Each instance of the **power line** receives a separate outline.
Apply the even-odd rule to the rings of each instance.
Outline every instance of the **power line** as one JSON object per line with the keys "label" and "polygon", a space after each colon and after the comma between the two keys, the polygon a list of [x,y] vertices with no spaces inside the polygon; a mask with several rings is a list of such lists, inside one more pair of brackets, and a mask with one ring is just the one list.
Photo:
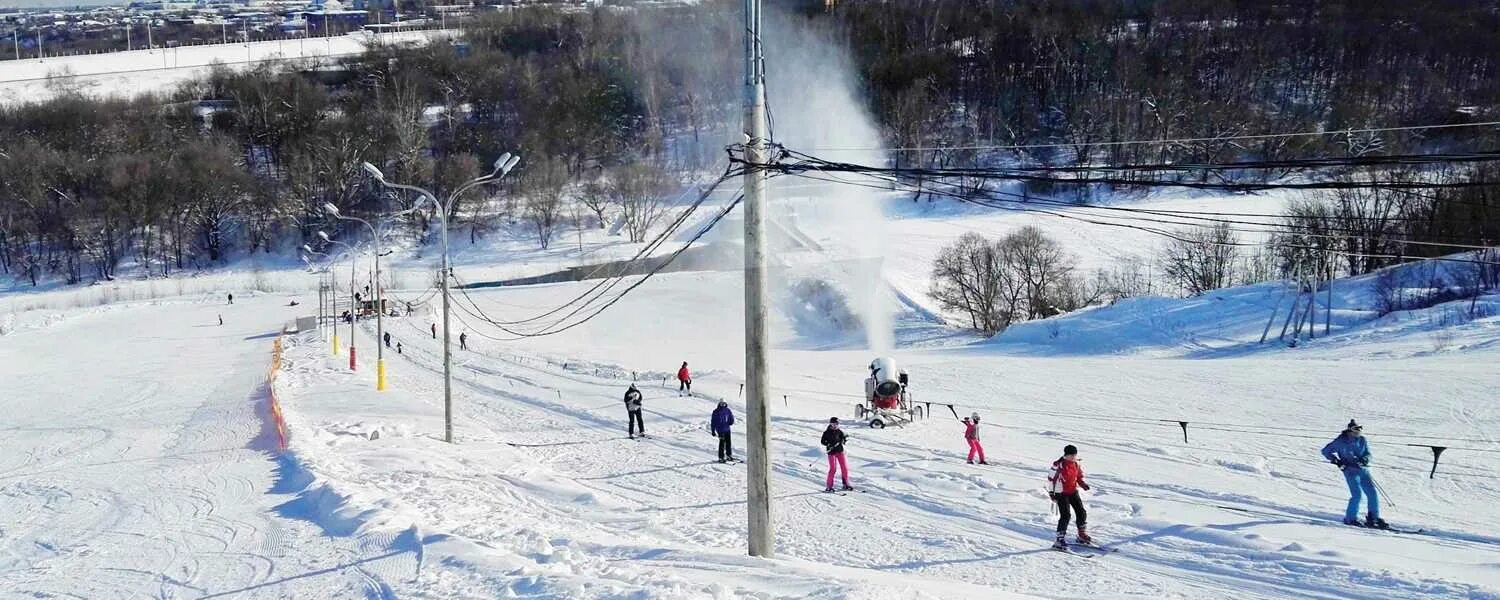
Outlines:
{"label": "power line", "polygon": [[1023,149],[1092,147],[1098,146],[1107,147],[1115,146],[1176,144],[1198,142],[1215,142],[1298,137],[1309,137],[1387,132],[1500,126],[1500,121],[1486,121],[1486,122],[1351,129],[1265,134],[1137,140],[1094,142],[1074,142],[1027,144],[879,148],[875,147],[811,147],[810,150],[827,151],[930,151]]}

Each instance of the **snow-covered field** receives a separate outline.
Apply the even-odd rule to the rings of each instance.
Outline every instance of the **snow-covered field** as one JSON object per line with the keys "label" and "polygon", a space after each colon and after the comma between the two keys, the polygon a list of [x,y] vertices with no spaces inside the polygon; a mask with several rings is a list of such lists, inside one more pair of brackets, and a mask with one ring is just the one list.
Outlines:
{"label": "snow-covered field", "polygon": [[[899,292],[893,356],[911,373],[916,400],[934,403],[929,418],[900,429],[868,430],[852,414],[871,353],[853,336],[814,326],[788,301],[774,313],[772,458],[777,560],[745,557],[744,467],[718,464],[704,423],[719,398],[743,416],[741,291],[738,272],[675,272],[654,277],[595,320],[556,336],[515,340],[476,315],[509,321],[546,311],[594,285],[590,282],[467,291],[457,296],[454,331],[468,333],[470,350],[455,353],[455,446],[443,443],[441,359],[430,301],[416,315],[386,320],[391,390],[374,391],[374,322],[360,323],[357,371],[316,332],[292,334],[277,390],[290,425],[290,449],[279,456],[268,444],[263,383],[273,334],[295,315],[311,314],[313,277],[296,271],[231,273],[188,280],[175,300],[171,282],[120,282],[92,288],[11,295],[0,338],[0,441],[0,589],[34,595],[209,597],[732,598],[1500,598],[1500,470],[1494,469],[1499,324],[1496,296],[1480,299],[1478,318],[1450,320],[1460,302],[1379,317],[1370,311],[1373,276],[1335,282],[1333,334],[1292,347],[1255,343],[1285,284],[1260,284],[1187,299],[1142,298],[1017,327],[990,341],[948,328],[920,307],[930,257],[965,230],[1000,235],[1023,224],[1041,225],[1092,266],[1120,253],[1149,254],[1157,239],[1022,214],[897,204],[885,228],[904,237],[885,251],[880,277]],[[531,251],[523,234],[459,246],[458,275],[469,281],[534,274],[635,250],[606,232],[589,231],[578,243]],[[1347,494],[1340,474],[1316,453],[1352,417],[1365,424],[1389,522],[1422,534],[1374,532],[1338,525]],[[1043,488],[1047,466],[1068,442],[1080,446],[1094,489],[1086,495],[1091,533],[1114,553],[1089,559],[1047,550],[1055,520]],[[830,415],[846,419],[855,493],[824,495],[818,436]],[[1283,197],[1184,197],[1136,205],[1273,212]],[[633,379],[646,390],[648,440],[628,440],[620,396]],[[980,412],[990,465],[965,465],[958,413]],[[683,360],[695,370],[693,397],[663,383]],[[395,260],[397,270],[417,274],[434,257],[429,250]],[[220,292],[248,287],[265,290],[226,307]],[[817,273],[815,255],[787,258],[797,274]],[[1426,444],[1449,446],[1434,479]],[[801,205],[799,223],[821,221]]]}
{"label": "snow-covered field", "polygon": [[147,91],[166,92],[180,82],[204,75],[215,63],[238,68],[270,61],[291,60],[321,61],[359,54],[373,40],[391,44],[408,43],[425,43],[434,37],[448,35],[443,31],[412,31],[380,34],[360,32],[339,36],[244,43],[235,43],[135,50],[101,54],[30,58],[0,62],[0,104],[45,100],[65,89],[103,97],[129,95]]}

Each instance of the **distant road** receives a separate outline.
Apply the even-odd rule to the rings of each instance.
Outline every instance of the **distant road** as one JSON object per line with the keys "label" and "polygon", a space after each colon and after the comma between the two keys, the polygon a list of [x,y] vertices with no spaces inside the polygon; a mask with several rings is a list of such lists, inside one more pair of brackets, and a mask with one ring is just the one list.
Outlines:
{"label": "distant road", "polygon": [[450,37],[455,30],[430,30],[372,34],[363,32],[331,37],[134,50],[100,54],[51,57],[0,61],[0,104],[44,100],[64,91],[76,90],[92,96],[127,96],[146,92],[165,91],[182,82],[196,77],[216,64],[232,67],[242,67],[269,62],[300,60],[324,60],[360,54],[370,42],[377,40],[388,43],[425,43],[436,37]]}

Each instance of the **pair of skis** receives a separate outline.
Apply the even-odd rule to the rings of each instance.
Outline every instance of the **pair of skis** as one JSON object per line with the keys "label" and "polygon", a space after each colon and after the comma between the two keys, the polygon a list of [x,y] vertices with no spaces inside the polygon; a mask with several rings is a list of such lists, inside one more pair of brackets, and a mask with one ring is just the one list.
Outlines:
{"label": "pair of skis", "polygon": [[1113,553],[1117,551],[1118,547],[1103,547],[1093,543],[1086,544],[1076,543],[1066,543],[1061,547],[1054,545],[1052,549],[1084,558],[1093,558]]}

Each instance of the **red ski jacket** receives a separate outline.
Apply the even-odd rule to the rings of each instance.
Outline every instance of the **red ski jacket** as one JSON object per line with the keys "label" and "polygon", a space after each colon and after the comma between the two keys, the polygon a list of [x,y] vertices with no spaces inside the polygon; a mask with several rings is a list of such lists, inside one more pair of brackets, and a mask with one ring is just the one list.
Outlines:
{"label": "red ski jacket", "polygon": [[970,422],[966,424],[966,428],[964,438],[970,440],[977,440],[978,438],[977,423]]}
{"label": "red ski jacket", "polygon": [[1053,463],[1048,479],[1049,483],[1049,493],[1074,494],[1081,487],[1087,489],[1088,485],[1084,480],[1084,474],[1079,463],[1075,461],[1068,461],[1060,458]]}
{"label": "red ski jacket", "polygon": [[690,374],[688,368],[684,366],[685,367],[681,367],[677,373],[677,378],[681,381],[691,381]]}

